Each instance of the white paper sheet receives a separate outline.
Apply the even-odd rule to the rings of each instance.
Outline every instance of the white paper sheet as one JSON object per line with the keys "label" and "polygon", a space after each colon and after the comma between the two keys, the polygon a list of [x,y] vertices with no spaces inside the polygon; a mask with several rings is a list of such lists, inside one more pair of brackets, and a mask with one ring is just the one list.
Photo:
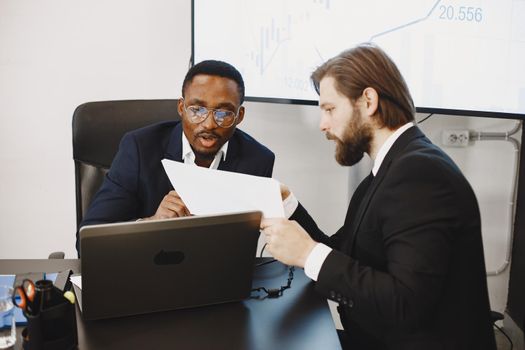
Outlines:
{"label": "white paper sheet", "polygon": [[70,277],[70,281],[74,284],[80,289],[82,289],[81,279],[81,275],[74,275]]}
{"label": "white paper sheet", "polygon": [[256,210],[262,211],[264,217],[284,217],[284,211],[281,198],[279,182],[274,179],[205,168],[165,159],[161,161],[173,186],[191,213],[197,215],[221,214],[241,211]]}

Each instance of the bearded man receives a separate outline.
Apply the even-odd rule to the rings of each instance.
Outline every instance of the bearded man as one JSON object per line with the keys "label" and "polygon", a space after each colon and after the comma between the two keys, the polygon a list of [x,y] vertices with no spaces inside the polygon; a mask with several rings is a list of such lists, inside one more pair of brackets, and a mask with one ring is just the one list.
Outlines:
{"label": "bearded man", "polygon": [[479,209],[473,190],[454,162],[427,138],[414,122],[415,108],[406,83],[393,61],[379,48],[368,43],[344,52],[326,62],[313,73],[311,78],[320,96],[319,102],[321,113],[320,129],[337,144],[336,159],[340,164],[350,166],[358,162],[366,152],[374,162],[372,172],[358,187],[352,197],[343,226],[332,236],[325,235],[285,186],[281,188],[288,208],[296,208],[290,219],[264,219],[261,226],[268,242],[267,249],[275,258],[286,264],[304,267],[306,275],[316,282],[316,290],[322,295],[336,302],[344,330],[339,332],[343,349],[448,349],[496,349],[491,322],[482,241]]}

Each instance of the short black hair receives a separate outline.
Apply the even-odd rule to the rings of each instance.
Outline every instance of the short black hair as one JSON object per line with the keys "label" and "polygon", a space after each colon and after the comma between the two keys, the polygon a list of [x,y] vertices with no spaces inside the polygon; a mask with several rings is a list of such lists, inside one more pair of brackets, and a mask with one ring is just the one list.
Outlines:
{"label": "short black hair", "polygon": [[230,64],[222,61],[214,60],[205,60],[191,67],[187,73],[184,79],[182,87],[182,96],[184,97],[184,93],[187,86],[193,79],[197,75],[203,74],[204,75],[218,76],[230,79],[236,82],[240,99],[240,104],[244,103],[245,89],[244,82],[242,76],[238,70]]}

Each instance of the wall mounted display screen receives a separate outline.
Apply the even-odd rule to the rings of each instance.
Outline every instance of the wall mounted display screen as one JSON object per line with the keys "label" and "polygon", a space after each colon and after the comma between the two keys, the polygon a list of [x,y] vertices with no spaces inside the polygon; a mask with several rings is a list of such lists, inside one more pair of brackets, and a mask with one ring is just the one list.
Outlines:
{"label": "wall mounted display screen", "polygon": [[516,118],[525,119],[525,0],[395,0],[371,0],[367,1],[337,0],[193,0],[193,45],[192,59],[194,63],[207,59],[220,59],[232,64],[243,73],[248,100],[308,104],[316,104],[318,99],[309,79],[311,72],[320,64],[344,50],[364,42],[374,42],[384,49],[395,61],[407,81],[419,112]]}

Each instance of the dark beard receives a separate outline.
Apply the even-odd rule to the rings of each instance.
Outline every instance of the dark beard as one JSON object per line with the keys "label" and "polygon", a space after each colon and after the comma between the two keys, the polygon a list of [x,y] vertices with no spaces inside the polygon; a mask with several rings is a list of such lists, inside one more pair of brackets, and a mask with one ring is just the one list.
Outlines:
{"label": "dark beard", "polygon": [[370,126],[362,123],[362,119],[358,114],[356,117],[347,127],[344,133],[343,140],[341,140],[333,135],[327,133],[327,138],[336,140],[336,149],[335,156],[336,160],[340,165],[347,166],[351,166],[357,164],[363,157],[365,152],[369,154],[371,142],[373,138],[372,130]]}
{"label": "dark beard", "polygon": [[199,152],[192,148],[193,151],[195,155],[196,160],[197,159],[205,160],[209,161],[214,159],[217,153],[207,153]]}

